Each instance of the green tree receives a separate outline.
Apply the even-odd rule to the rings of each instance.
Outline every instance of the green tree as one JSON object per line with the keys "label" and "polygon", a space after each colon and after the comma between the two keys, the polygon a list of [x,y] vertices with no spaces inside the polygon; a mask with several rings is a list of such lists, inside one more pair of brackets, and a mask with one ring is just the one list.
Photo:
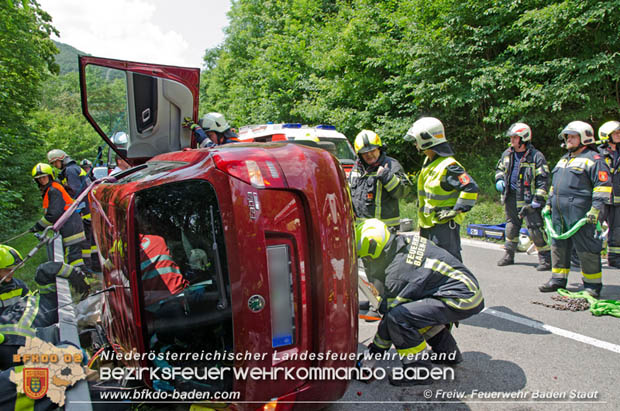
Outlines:
{"label": "green tree", "polygon": [[51,17],[38,4],[35,0],[0,0],[0,79],[0,164],[0,195],[2,199],[0,210],[0,225],[3,231],[17,227],[40,206],[36,190],[30,177],[30,171],[34,164],[41,159],[43,148],[35,130],[29,130],[26,126],[27,119],[39,102],[41,84],[51,74],[58,73],[58,68],[54,61],[54,55],[57,51],[49,35],[56,31],[51,24]]}

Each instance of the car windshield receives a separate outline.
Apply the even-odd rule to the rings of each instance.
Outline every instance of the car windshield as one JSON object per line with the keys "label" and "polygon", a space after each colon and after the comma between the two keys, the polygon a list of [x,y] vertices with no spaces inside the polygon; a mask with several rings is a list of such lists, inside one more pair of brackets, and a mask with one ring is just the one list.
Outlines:
{"label": "car windshield", "polygon": [[319,141],[325,141],[334,143],[336,150],[336,157],[340,160],[350,160],[355,161],[356,157],[355,153],[346,139],[341,138],[319,137]]}

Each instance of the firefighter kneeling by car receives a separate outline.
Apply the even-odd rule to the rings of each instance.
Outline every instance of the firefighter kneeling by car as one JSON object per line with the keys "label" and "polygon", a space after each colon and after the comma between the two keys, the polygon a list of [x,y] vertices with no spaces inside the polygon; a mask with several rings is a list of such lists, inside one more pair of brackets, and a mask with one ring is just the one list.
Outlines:
{"label": "firefighter kneeling by car", "polygon": [[[437,363],[455,365],[462,362],[462,356],[450,331],[451,325],[481,312],[484,307],[484,300],[477,279],[458,259],[448,252],[416,233],[412,237],[390,233],[386,225],[377,219],[368,219],[356,226],[356,239],[358,254],[369,265],[373,267],[372,273],[386,273],[381,280],[384,286],[382,294],[380,311],[383,315],[373,342],[369,345],[368,350],[371,355],[381,355],[394,345],[403,362],[404,379],[396,379],[390,376],[390,384],[400,386],[431,384],[430,373],[433,365],[427,358]],[[430,372],[406,372],[409,368],[422,369]],[[432,346],[432,353],[427,345]]]}

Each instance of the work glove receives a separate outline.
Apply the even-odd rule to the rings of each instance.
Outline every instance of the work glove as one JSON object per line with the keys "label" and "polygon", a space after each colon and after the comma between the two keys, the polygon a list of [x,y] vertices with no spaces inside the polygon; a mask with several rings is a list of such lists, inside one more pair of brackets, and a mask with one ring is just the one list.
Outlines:
{"label": "work glove", "polygon": [[541,204],[536,201],[537,200],[532,200],[531,204],[530,205],[532,209],[536,209],[541,207]]}
{"label": "work glove", "polygon": [[35,233],[41,230],[38,229],[38,224],[36,224],[30,228],[28,232]]}
{"label": "work glove", "polygon": [[389,182],[390,176],[390,171],[388,166],[387,165],[385,166],[381,166],[378,168],[376,176],[379,178],[384,185]]}
{"label": "work glove", "polygon": [[548,213],[551,214],[551,206],[547,204],[543,209],[542,212],[544,214]]}
{"label": "work glove", "polygon": [[84,299],[88,295],[90,291],[90,287],[86,282],[84,273],[78,269],[74,268],[71,274],[68,278],[70,285],[81,295],[80,300]]}
{"label": "work glove", "polygon": [[188,117],[185,117],[182,123],[182,127],[192,129],[190,130],[194,130],[197,127],[199,127],[199,125],[193,122],[192,118]]}
{"label": "work glove", "polygon": [[498,192],[503,193],[505,189],[505,182],[502,180],[498,180],[495,185],[496,189]]}
{"label": "work glove", "polygon": [[587,222],[591,224],[596,224],[598,220],[600,210],[597,209],[593,207],[586,213]]}
{"label": "work glove", "polygon": [[458,211],[451,209],[449,210],[440,210],[437,214],[439,221],[443,221],[451,219],[455,217],[458,213]]}

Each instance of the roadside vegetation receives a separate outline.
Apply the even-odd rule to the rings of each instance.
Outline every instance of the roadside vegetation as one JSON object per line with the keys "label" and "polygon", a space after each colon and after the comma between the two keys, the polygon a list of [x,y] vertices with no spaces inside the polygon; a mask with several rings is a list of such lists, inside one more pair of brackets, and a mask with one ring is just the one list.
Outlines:
{"label": "roadside vegetation", "polygon": [[[429,115],[442,119],[458,159],[482,188],[479,201],[463,223],[502,223],[503,212],[493,185],[495,164],[509,142],[503,135],[511,123],[524,120],[533,128],[533,141],[553,166],[562,153],[557,134],[566,123],[577,119],[590,122],[596,128],[609,119],[620,119],[620,0],[602,2],[593,0],[436,0],[375,1],[371,0],[240,0],[233,2],[225,40],[218,48],[205,50],[201,86],[201,112],[221,111],[234,126],[271,122],[292,122],[334,125],[352,141],[361,128],[376,130],[389,148],[389,154],[398,159],[411,176],[421,168],[424,157],[401,138],[418,117]],[[51,148],[61,148],[77,160],[95,158],[100,140],[81,114],[76,55],[80,51],[49,39],[54,30],[52,18],[33,0],[0,1],[0,164],[0,241],[25,230],[41,215],[41,197],[29,173]],[[415,193],[402,202],[402,216],[415,219]],[[30,234],[11,244],[26,253],[36,241]],[[33,272],[37,259],[26,268]]]}

